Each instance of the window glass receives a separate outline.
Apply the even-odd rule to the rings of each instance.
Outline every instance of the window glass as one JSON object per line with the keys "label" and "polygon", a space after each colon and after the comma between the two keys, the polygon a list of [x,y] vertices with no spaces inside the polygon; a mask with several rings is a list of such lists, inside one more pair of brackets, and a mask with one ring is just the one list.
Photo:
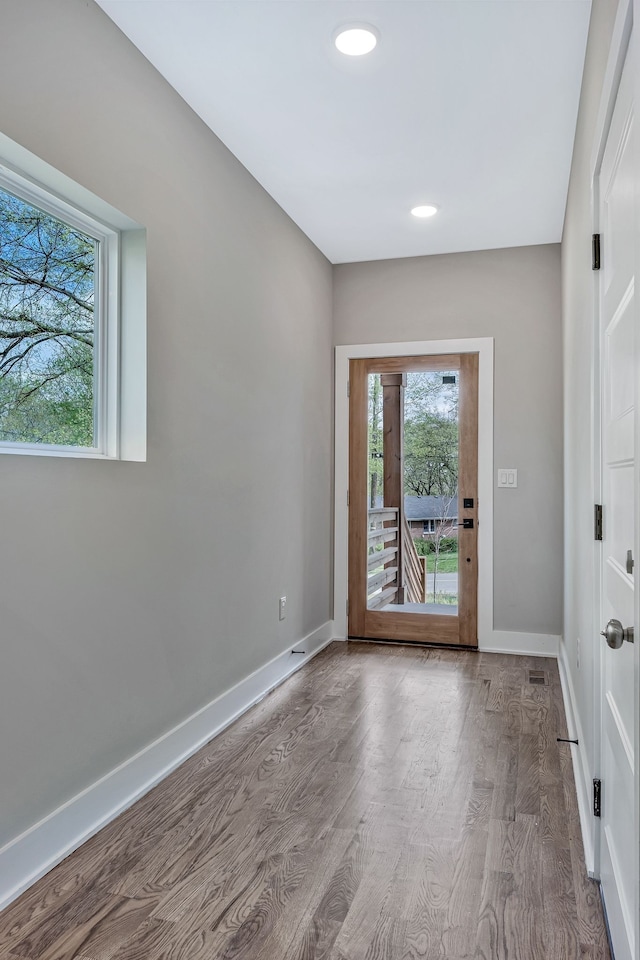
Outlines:
{"label": "window glass", "polygon": [[0,188],[0,442],[58,445],[92,448],[96,446],[96,368],[95,355],[96,333],[96,289],[99,242],[60,219]]}

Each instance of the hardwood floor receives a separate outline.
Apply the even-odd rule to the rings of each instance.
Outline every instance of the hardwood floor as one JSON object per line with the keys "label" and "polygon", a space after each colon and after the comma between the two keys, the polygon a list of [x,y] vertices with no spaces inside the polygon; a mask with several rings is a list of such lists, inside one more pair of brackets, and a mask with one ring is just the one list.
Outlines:
{"label": "hardwood floor", "polygon": [[[0,916],[0,957],[34,960],[374,960],[605,960],[609,955],[597,886],[587,879],[583,859],[569,745],[556,743],[556,736],[567,736],[556,663],[551,660],[410,647],[335,643],[25,893]],[[543,684],[530,683],[531,670],[542,672]]]}

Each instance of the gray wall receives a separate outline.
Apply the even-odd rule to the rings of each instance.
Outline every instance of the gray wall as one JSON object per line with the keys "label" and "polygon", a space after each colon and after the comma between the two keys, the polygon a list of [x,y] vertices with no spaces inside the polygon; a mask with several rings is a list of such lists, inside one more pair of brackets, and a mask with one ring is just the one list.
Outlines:
{"label": "gray wall", "polygon": [[560,250],[557,244],[531,247],[344,265],[334,268],[334,343],[339,344],[478,337],[495,337],[495,465],[518,468],[518,490],[495,490],[494,535],[494,625],[496,629],[558,635],[562,626],[562,389],[560,299]]}
{"label": "gray wall", "polygon": [[[107,462],[1,455],[2,665],[0,672],[0,845],[330,617],[331,405],[331,266],[94,3],[81,0],[2,0],[0,44],[0,130],[148,228],[149,422],[147,463]],[[287,592],[288,619],[278,623],[278,596]]]}
{"label": "gray wall", "polygon": [[[578,704],[586,755],[592,766],[585,774],[588,781],[595,775],[593,708],[594,662],[598,652],[600,627],[592,621],[593,598],[596,587],[593,566],[593,508],[594,504],[592,450],[593,434],[592,411],[593,276],[591,270],[591,159],[602,86],[618,0],[593,0],[589,35],[562,245],[565,436],[565,618],[563,634],[567,660]],[[580,663],[578,667],[578,642],[580,638]]]}

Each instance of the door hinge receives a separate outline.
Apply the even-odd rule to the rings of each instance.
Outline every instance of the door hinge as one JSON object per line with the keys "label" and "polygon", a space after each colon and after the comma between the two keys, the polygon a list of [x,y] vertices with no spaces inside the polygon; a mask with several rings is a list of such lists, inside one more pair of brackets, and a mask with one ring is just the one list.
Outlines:
{"label": "door hinge", "polygon": [[347,597],[346,604],[346,611],[347,617],[349,614],[349,600]]}
{"label": "door hinge", "polygon": [[350,396],[350,382],[348,379],[347,384],[346,393],[348,399]]}
{"label": "door hinge", "polygon": [[601,235],[596,233],[592,235],[592,270],[600,270],[601,266]]}
{"label": "door hinge", "polygon": [[601,816],[601,779],[593,779],[593,810],[594,816],[600,818]]}
{"label": "door hinge", "polygon": [[348,489],[347,492],[347,506],[350,506],[350,494]]}
{"label": "door hinge", "polygon": [[603,541],[603,507],[599,504],[594,504],[594,540],[599,541]]}

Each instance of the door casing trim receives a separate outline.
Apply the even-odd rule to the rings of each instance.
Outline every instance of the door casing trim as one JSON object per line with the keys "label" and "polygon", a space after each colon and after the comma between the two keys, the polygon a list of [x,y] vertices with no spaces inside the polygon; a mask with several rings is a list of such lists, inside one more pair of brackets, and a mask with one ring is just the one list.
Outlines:
{"label": "door casing trim", "polygon": [[348,395],[349,363],[351,359],[375,357],[435,355],[454,353],[479,353],[478,414],[478,650],[494,648],[493,611],[493,421],[494,337],[448,340],[339,345],[335,349],[335,465],[334,562],[334,624],[337,638],[345,639],[347,635],[348,529],[349,403]]}

